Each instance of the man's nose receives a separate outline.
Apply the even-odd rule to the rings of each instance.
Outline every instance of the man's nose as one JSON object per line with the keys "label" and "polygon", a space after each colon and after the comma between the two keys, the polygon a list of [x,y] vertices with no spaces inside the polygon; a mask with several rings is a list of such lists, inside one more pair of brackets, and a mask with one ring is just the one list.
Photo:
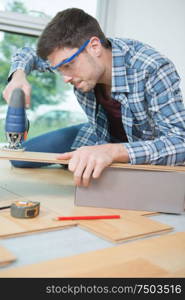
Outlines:
{"label": "man's nose", "polygon": [[71,82],[72,78],[73,77],[64,75],[63,78],[65,83],[67,83]]}

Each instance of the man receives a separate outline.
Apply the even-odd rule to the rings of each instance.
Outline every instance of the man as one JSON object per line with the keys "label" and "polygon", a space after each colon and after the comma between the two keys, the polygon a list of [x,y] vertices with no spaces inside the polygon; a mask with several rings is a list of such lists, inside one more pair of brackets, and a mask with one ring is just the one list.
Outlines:
{"label": "man", "polygon": [[[29,102],[30,88],[25,76],[33,69],[44,71],[51,70],[60,72],[64,78],[64,81],[72,84],[78,101],[88,116],[88,123],[62,129],[28,140],[25,144],[27,151],[37,151],[62,153],[57,158],[69,160],[69,170],[73,172],[75,184],[88,186],[91,177],[98,178],[105,167],[114,162],[122,162],[134,164],[155,164],[168,165],[183,164],[185,160],[185,111],[179,86],[179,77],[172,62],[151,47],[138,41],[126,39],[107,39],[103,33],[96,19],[79,9],[71,8],[58,13],[46,27],[39,39],[36,55],[32,49],[24,48],[15,55],[10,73],[12,78],[4,91],[4,97],[7,101],[14,87],[22,87],[27,95],[27,101]],[[40,166],[43,164],[37,164],[22,162],[11,162],[18,167],[29,167]]]}

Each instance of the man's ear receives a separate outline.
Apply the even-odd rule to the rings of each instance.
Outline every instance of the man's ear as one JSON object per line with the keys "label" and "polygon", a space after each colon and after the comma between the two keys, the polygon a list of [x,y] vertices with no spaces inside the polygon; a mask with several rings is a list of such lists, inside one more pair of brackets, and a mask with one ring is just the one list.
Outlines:
{"label": "man's ear", "polygon": [[102,51],[102,45],[100,39],[97,37],[95,36],[91,38],[89,43],[88,46],[88,50],[90,51],[91,55],[98,57],[101,55]]}

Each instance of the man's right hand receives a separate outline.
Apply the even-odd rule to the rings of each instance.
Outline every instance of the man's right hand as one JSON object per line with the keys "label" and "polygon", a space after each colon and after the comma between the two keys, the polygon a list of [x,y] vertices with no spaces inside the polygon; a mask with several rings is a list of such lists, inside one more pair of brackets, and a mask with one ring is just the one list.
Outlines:
{"label": "man's right hand", "polygon": [[4,98],[7,102],[8,103],[11,96],[12,92],[15,88],[20,88],[24,91],[25,95],[26,104],[26,108],[29,108],[30,104],[31,86],[28,81],[27,81],[25,72],[23,70],[19,69],[12,75],[12,78],[10,82],[7,85],[3,91],[3,93],[2,93]]}

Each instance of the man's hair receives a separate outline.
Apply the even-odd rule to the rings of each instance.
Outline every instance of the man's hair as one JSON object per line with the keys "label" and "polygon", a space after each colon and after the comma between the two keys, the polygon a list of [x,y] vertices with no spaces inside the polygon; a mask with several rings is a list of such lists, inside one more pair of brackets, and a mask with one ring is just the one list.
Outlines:
{"label": "man's hair", "polygon": [[98,37],[101,40],[102,44],[105,48],[109,48],[109,42],[102,31],[98,22],[96,19],[82,10],[77,8],[70,8],[57,13],[55,17],[50,21],[42,33],[38,41],[37,48],[37,55],[44,59],[45,59],[57,48],[65,47],[74,48],[79,48],[87,40],[94,36]]}

